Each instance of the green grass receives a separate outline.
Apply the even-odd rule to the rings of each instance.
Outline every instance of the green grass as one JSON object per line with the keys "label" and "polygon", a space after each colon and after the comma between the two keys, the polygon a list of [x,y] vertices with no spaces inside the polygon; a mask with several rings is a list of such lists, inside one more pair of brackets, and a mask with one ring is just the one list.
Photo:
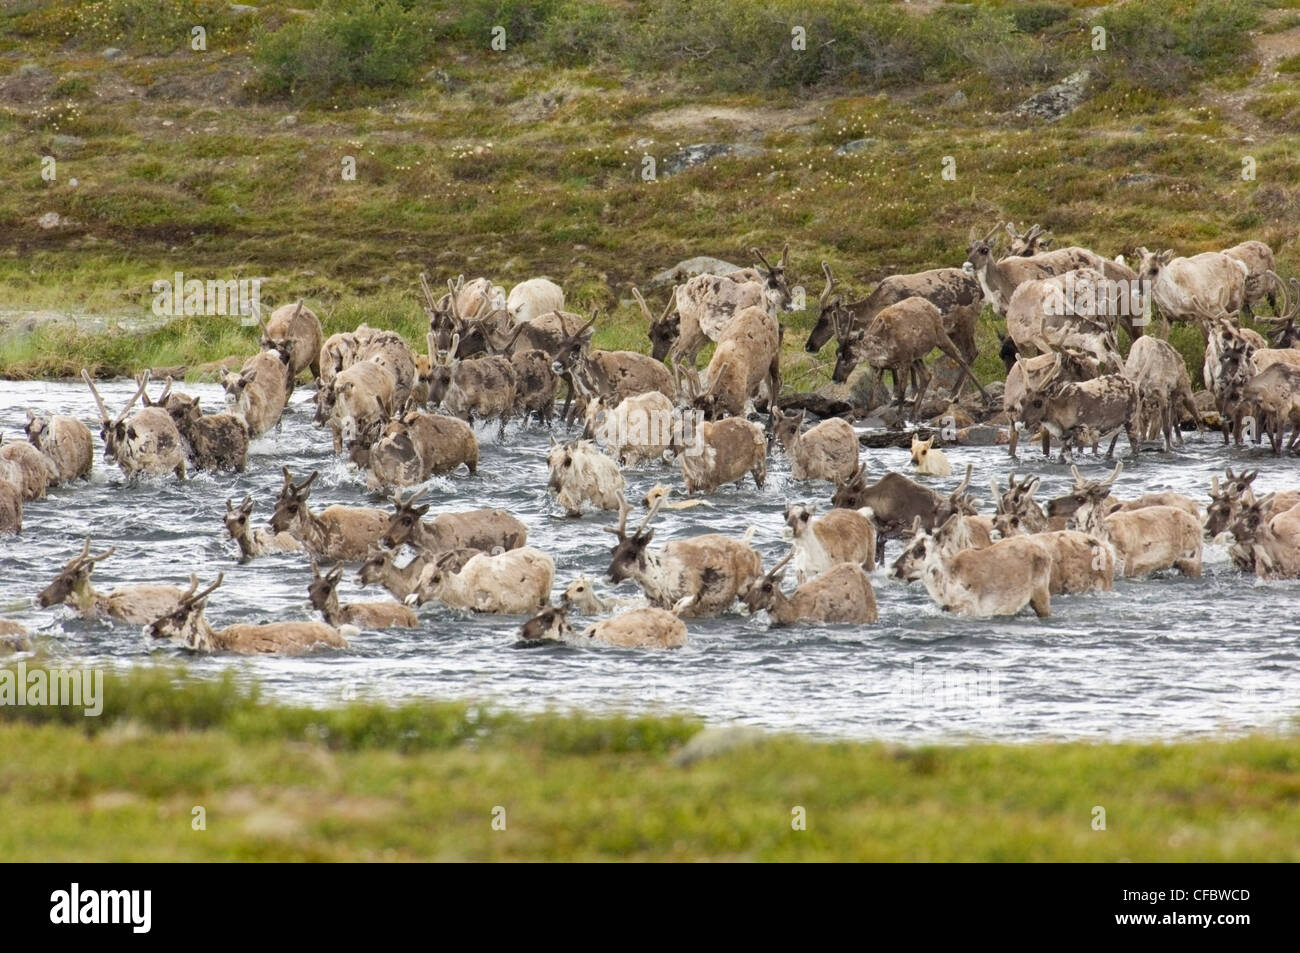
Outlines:
{"label": "green grass", "polygon": [[[1300,860],[1300,738],[1290,736],[1159,744],[1063,744],[900,747],[875,743],[823,743],[770,735],[681,767],[673,757],[702,727],[691,718],[655,716],[589,717],[556,714],[524,717],[463,704],[415,703],[393,706],[362,702],[324,711],[269,703],[238,678],[193,679],[178,671],[152,668],[106,678],[104,715],[95,719],[64,709],[0,707],[0,855],[10,860],[586,860],[611,859],[1126,861]],[[1106,830],[1093,830],[1094,808],[1105,808]],[[506,830],[491,827],[495,808],[505,808]],[[795,808],[803,808],[807,830],[792,829]],[[193,829],[196,806],[204,809],[206,830]]]}

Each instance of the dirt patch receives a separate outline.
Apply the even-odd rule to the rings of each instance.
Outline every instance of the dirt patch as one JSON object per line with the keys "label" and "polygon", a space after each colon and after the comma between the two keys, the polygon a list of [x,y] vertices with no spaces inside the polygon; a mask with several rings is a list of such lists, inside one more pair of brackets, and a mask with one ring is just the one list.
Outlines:
{"label": "dirt patch", "polygon": [[[1277,78],[1277,65],[1286,58],[1300,54],[1300,26],[1276,33],[1255,32],[1254,40],[1260,68],[1245,89],[1231,92],[1221,92],[1207,89],[1205,95],[1207,101],[1222,111],[1224,118],[1250,136],[1258,138],[1275,135],[1277,130],[1246,109],[1247,104],[1265,85]],[[1276,15],[1290,11],[1272,11]]]}
{"label": "dirt patch", "polygon": [[760,136],[768,133],[807,125],[817,120],[823,112],[821,105],[812,104],[800,107],[773,109],[700,105],[684,106],[648,114],[643,120],[646,125],[667,132],[710,132],[710,138],[724,138],[730,136]]}
{"label": "dirt patch", "polygon": [[10,74],[0,78],[0,102],[12,104],[28,104],[46,101],[55,83],[54,74],[49,70],[34,64],[24,64]]}
{"label": "dirt patch", "polygon": [[[1300,27],[1294,27],[1285,31],[1274,33],[1256,33],[1255,42],[1261,66],[1261,76],[1271,79],[1277,65],[1282,60],[1300,54]],[[1270,20],[1277,20],[1281,15],[1293,12],[1286,10],[1273,11]]]}

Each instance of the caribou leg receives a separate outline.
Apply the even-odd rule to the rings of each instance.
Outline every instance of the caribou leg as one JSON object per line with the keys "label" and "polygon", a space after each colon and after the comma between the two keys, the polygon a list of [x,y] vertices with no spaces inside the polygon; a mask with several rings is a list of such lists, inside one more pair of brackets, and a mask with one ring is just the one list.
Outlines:
{"label": "caribou leg", "polygon": [[913,408],[913,419],[920,419],[922,404],[930,382],[931,376],[926,367],[923,360],[917,360],[913,365],[912,371],[915,382],[916,393]]}

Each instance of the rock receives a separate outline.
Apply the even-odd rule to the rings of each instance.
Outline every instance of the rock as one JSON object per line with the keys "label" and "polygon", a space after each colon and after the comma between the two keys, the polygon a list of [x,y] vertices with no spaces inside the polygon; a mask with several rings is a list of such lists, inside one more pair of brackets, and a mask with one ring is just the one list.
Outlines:
{"label": "rock", "polygon": [[818,393],[801,393],[783,396],[777,401],[778,407],[782,412],[805,411],[823,419],[833,416],[854,417],[858,409],[848,401],[830,398]]}
{"label": "rock", "polygon": [[679,767],[685,767],[705,759],[715,757],[740,748],[756,746],[764,742],[768,736],[760,729],[745,726],[708,727],[694,736],[680,749],[672,757],[673,764]]}
{"label": "rock", "polygon": [[114,47],[108,47],[102,51],[101,55],[105,58],[111,60],[120,58],[125,55],[121,49]]}
{"label": "rock", "polygon": [[987,425],[975,425],[958,430],[956,437],[956,443],[975,446],[989,446],[1009,443],[1009,434],[1004,428]]}
{"label": "rock", "polygon": [[32,333],[39,328],[49,325],[62,324],[75,324],[75,319],[62,313],[51,311],[32,311],[6,317],[0,318],[0,329],[6,334],[11,334],[19,336]]}
{"label": "rock", "polygon": [[18,68],[16,72],[16,76],[22,79],[49,79],[53,77],[50,71],[35,63],[25,63]]}
{"label": "rock", "polygon": [[[948,407],[948,401],[945,395],[936,393],[930,389],[916,416],[918,420],[928,420],[942,415]],[[909,391],[904,407],[906,414],[911,415],[914,404],[914,394]]]}
{"label": "rock", "polygon": [[859,153],[876,145],[877,140],[873,138],[863,138],[844,143],[834,150],[835,155],[845,156]]}
{"label": "rock", "polygon": [[45,230],[57,228],[61,223],[62,219],[58,213],[53,211],[42,214],[38,220],[39,227]]}
{"label": "rock", "polygon": [[949,404],[941,413],[932,417],[929,422],[932,426],[951,433],[950,427],[954,430],[967,428],[975,422],[971,414],[957,404]]}
{"label": "rock", "polygon": [[958,90],[947,98],[943,104],[945,108],[956,109],[964,107],[968,101],[966,95],[963,90]]}
{"label": "rock", "polygon": [[516,122],[541,122],[551,117],[554,112],[569,99],[570,94],[564,89],[554,89],[543,92],[534,93],[512,104],[509,108],[511,119]]}
{"label": "rock", "polygon": [[656,274],[645,284],[649,288],[680,283],[699,274],[726,275],[741,269],[741,267],[722,260],[706,256],[698,256],[680,262],[676,265]]}
{"label": "rock", "polygon": [[884,449],[888,448],[905,449],[910,449],[913,439],[926,440],[939,438],[939,432],[925,426],[911,429],[893,429],[880,432],[859,434],[859,445],[869,449]]}
{"label": "rock", "polygon": [[889,405],[893,399],[893,394],[883,381],[877,382],[874,374],[869,369],[859,368],[850,379],[850,399],[859,406],[866,408],[878,408]]}
{"label": "rock", "polygon": [[54,136],[52,140],[52,146],[56,149],[77,149],[85,146],[85,140],[81,137],[73,135],[60,134]]}
{"label": "rock", "polygon": [[228,9],[232,12],[238,14],[243,14],[252,12],[256,12],[258,8],[255,6],[237,3],[234,3],[229,5]]}
{"label": "rock", "polygon": [[1036,94],[1025,101],[1015,110],[1017,116],[1042,119],[1048,122],[1055,122],[1072,112],[1080,105],[1086,94],[1091,75],[1090,70],[1082,69],[1066,77],[1063,81]]}
{"label": "rock", "polygon": [[1132,173],[1121,177],[1118,181],[1119,186],[1130,187],[1152,183],[1157,180],[1157,175],[1146,173]]}
{"label": "rock", "polygon": [[1217,409],[1215,397],[1212,391],[1202,389],[1193,393],[1193,403],[1197,411],[1203,414],[1216,411]]}
{"label": "rock", "polygon": [[292,127],[296,125],[298,120],[296,115],[292,114],[288,114],[278,120],[277,125],[284,127]]}
{"label": "rock", "polygon": [[885,405],[876,407],[871,413],[871,419],[877,423],[879,427],[892,430],[899,428],[904,424],[905,420],[904,412],[894,407]]}
{"label": "rock", "polygon": [[660,165],[659,174],[664,177],[668,177],[720,157],[752,158],[762,154],[762,150],[756,147],[744,144],[712,143],[700,143],[687,146],[667,156]]}

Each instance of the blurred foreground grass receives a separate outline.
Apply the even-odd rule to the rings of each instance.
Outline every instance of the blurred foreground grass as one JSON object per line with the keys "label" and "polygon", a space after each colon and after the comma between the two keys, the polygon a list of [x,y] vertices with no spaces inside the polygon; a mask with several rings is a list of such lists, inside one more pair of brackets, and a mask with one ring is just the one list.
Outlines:
{"label": "blurred foreground grass", "polygon": [[[1294,735],[1160,744],[1061,744],[901,747],[877,743],[823,743],[786,736],[746,736],[742,745],[710,744],[708,754],[683,766],[680,753],[703,728],[692,718],[669,716],[514,715],[463,703],[353,704],[321,711],[267,702],[238,678],[198,679],[164,667],[105,677],[103,716],[86,719],[78,709],[0,707],[0,858],[7,860],[785,860],[1037,861],[1300,860],[1300,739]],[[1105,809],[1105,830],[1092,829],[1097,806]],[[792,829],[797,807],[804,811],[806,830]],[[206,829],[194,830],[195,808],[202,808]]]}

